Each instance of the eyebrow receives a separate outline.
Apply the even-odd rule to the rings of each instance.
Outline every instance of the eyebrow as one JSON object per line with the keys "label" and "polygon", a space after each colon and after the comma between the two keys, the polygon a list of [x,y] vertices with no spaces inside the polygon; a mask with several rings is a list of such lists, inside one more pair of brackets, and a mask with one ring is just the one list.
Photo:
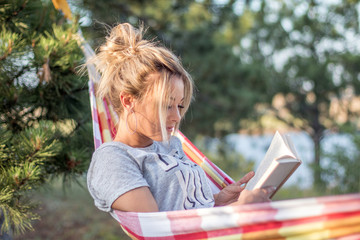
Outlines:
{"label": "eyebrow", "polygon": [[[175,98],[174,97],[170,97],[170,101],[171,100],[175,101]],[[184,101],[184,96],[183,98],[179,101]]]}

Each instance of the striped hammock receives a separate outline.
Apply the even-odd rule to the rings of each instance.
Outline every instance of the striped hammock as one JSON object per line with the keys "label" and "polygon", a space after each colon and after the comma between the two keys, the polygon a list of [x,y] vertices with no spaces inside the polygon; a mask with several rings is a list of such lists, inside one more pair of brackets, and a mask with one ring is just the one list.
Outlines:
{"label": "striped hammock", "polygon": [[[301,199],[278,201],[268,203],[252,204],[237,206],[230,206],[200,209],[150,213],[116,212],[120,224],[125,232],[133,239],[341,239],[345,240],[354,239],[360,239],[360,194],[343,195]],[[102,143],[112,141],[116,131],[115,127],[118,120],[110,102],[105,99],[97,99],[94,94],[94,86],[100,77],[93,65],[88,65],[89,81],[89,90],[93,123],[93,131],[95,148],[99,147]],[[234,181],[201,153],[182,133],[176,133],[182,142],[184,151],[191,160],[202,167],[209,179],[214,193],[216,193],[225,186]],[[81,44],[86,59],[95,54],[89,45],[82,39]]]}

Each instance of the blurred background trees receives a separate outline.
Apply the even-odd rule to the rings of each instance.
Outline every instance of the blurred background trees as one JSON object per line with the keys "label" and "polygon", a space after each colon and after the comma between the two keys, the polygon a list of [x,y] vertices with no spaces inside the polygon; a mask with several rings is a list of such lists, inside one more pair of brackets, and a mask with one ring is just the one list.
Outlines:
{"label": "blurred background trees", "polygon": [[321,143],[326,131],[339,131],[340,126],[347,123],[358,124],[360,109],[354,106],[359,103],[359,71],[357,67],[360,63],[359,47],[359,3],[356,7],[355,1],[340,1],[336,3],[329,3],[314,1],[305,2],[297,1],[287,1],[283,3],[279,1],[262,1],[258,11],[254,27],[248,37],[253,40],[251,45],[247,50],[249,56],[255,51],[259,51],[264,58],[276,71],[276,77],[272,79],[266,78],[266,81],[271,81],[275,86],[276,95],[272,104],[268,103],[268,108],[276,117],[295,129],[307,132],[313,141],[315,157],[313,161],[314,181],[319,190],[325,188],[325,183],[321,175]]}
{"label": "blurred background trees", "polygon": [[[1,40],[0,44],[1,84],[0,89],[2,102],[0,115],[4,136],[1,147],[4,154],[0,156],[3,170],[13,165],[19,167],[26,165],[14,164],[10,153],[19,151],[14,146],[20,146],[20,139],[28,139],[29,143],[36,132],[43,133],[38,139],[43,139],[42,149],[49,154],[44,156],[47,164],[37,165],[42,172],[40,183],[49,176],[68,173],[73,177],[85,171],[92,149],[92,133],[89,127],[90,110],[87,105],[86,79],[75,75],[75,68],[83,58],[76,44],[77,18],[85,36],[95,50],[103,42],[109,28],[120,22],[129,22],[136,26],[142,21],[148,29],[148,38],[156,37],[179,56],[194,79],[197,87],[196,99],[186,117],[182,130],[189,138],[196,141],[199,148],[234,177],[248,170],[245,166],[252,168],[253,164],[237,154],[229,153],[234,150],[223,141],[226,135],[243,131],[258,133],[285,127],[286,130],[305,131],[311,138],[314,144],[314,183],[322,195],[325,186],[334,188],[335,193],[359,191],[360,179],[359,174],[353,171],[359,151],[350,156],[341,148],[334,154],[326,154],[321,151],[322,140],[328,132],[351,133],[355,149],[360,149],[358,139],[360,106],[359,43],[359,2],[352,0],[324,1],[270,0],[118,0],[98,1],[94,0],[68,1],[72,10],[77,16],[72,23],[67,22],[51,5],[50,0],[14,1],[0,3]],[[208,141],[209,137],[219,139],[222,144],[215,145]]]}
{"label": "blurred background trees", "polygon": [[241,130],[254,130],[258,132],[264,127],[264,117],[273,122],[281,121],[289,128],[307,132],[314,143],[314,182],[319,190],[324,188],[325,181],[322,176],[321,151],[321,141],[327,131],[339,132],[342,124],[353,123],[357,131],[359,127],[359,99],[360,83],[358,67],[360,62],[359,35],[359,2],[351,0],[345,0],[332,2],[312,1],[305,2],[293,0],[283,1],[273,0],[229,1],[164,1],[160,0],[144,1],[114,1],[102,2],[91,0],[83,0],[82,5],[78,5],[85,13],[86,19],[90,21],[85,28],[89,39],[93,39],[93,47],[97,46],[105,34],[100,23],[104,23],[111,26],[119,22],[130,22],[135,25],[143,21],[152,35],[157,37],[182,57],[183,62],[194,78],[198,89],[196,100],[187,116],[182,129],[191,139],[197,134],[221,138],[227,134]]}
{"label": "blurred background trees", "polygon": [[[235,11],[234,4],[238,1],[227,1],[223,4],[216,1],[165,1],[161,0],[145,1],[114,1],[102,2],[90,0],[84,0],[82,5],[76,5],[83,10],[87,10],[85,19],[91,19],[91,24],[82,28],[87,39],[93,42],[94,49],[104,41],[104,24],[112,26],[120,22],[129,22],[137,26],[140,22],[149,27],[148,37],[156,37],[181,57],[184,64],[194,78],[197,87],[196,102],[190,110],[183,125],[183,131],[192,138],[198,134],[222,137],[231,132],[235,132],[240,129],[239,120],[253,115],[253,106],[258,102],[271,101],[271,84],[263,78],[271,75],[272,70],[264,66],[260,61],[248,63],[239,56],[241,40],[252,27],[246,16],[239,15]],[[78,4],[74,0],[72,4]]]}

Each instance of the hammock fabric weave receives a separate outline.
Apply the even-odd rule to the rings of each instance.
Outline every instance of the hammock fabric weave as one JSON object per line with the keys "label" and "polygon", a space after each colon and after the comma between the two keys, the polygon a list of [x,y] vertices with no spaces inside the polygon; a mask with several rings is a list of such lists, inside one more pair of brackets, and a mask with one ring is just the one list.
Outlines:
{"label": "hammock fabric weave", "polygon": [[[251,204],[239,206],[231,206],[189,210],[150,213],[116,212],[120,224],[125,232],[133,239],[340,239],[345,240],[360,239],[360,194],[349,194],[345,195],[278,201],[269,203]],[[102,143],[111,141],[116,132],[115,127],[118,119],[109,101],[95,98],[95,85],[99,78],[99,74],[93,65],[88,65],[89,81],[89,90],[93,123],[93,131],[95,148],[99,147]],[[184,151],[190,159],[202,167],[208,176],[214,193],[216,193],[225,186],[234,181],[201,153],[182,133],[178,132],[177,135],[182,142]],[[85,41],[80,41],[86,58],[91,57],[95,53]]]}

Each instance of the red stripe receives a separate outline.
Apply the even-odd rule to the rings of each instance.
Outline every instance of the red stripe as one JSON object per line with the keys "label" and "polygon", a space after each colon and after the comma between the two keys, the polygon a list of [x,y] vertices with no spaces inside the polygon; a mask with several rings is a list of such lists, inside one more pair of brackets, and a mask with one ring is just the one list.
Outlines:
{"label": "red stripe", "polygon": [[167,212],[167,216],[170,222],[171,230],[171,231],[174,235],[174,239],[196,239],[207,238],[207,234],[204,230],[203,232],[201,225],[202,221],[202,217],[198,215],[196,211],[194,210],[185,210],[180,212],[178,211],[171,211]]}
{"label": "red stripe", "polygon": [[207,239],[208,237],[208,233],[204,231],[202,231],[200,232],[184,234],[175,235],[174,238],[175,239],[183,239],[185,240],[190,239],[188,240],[195,239]]}
{"label": "red stripe", "polygon": [[[242,228],[240,227],[236,227],[238,228],[231,228],[216,230],[212,231],[208,231],[207,234],[209,239],[214,238],[226,236],[230,236],[238,234],[242,234]],[[241,239],[241,237],[238,238]]]}

